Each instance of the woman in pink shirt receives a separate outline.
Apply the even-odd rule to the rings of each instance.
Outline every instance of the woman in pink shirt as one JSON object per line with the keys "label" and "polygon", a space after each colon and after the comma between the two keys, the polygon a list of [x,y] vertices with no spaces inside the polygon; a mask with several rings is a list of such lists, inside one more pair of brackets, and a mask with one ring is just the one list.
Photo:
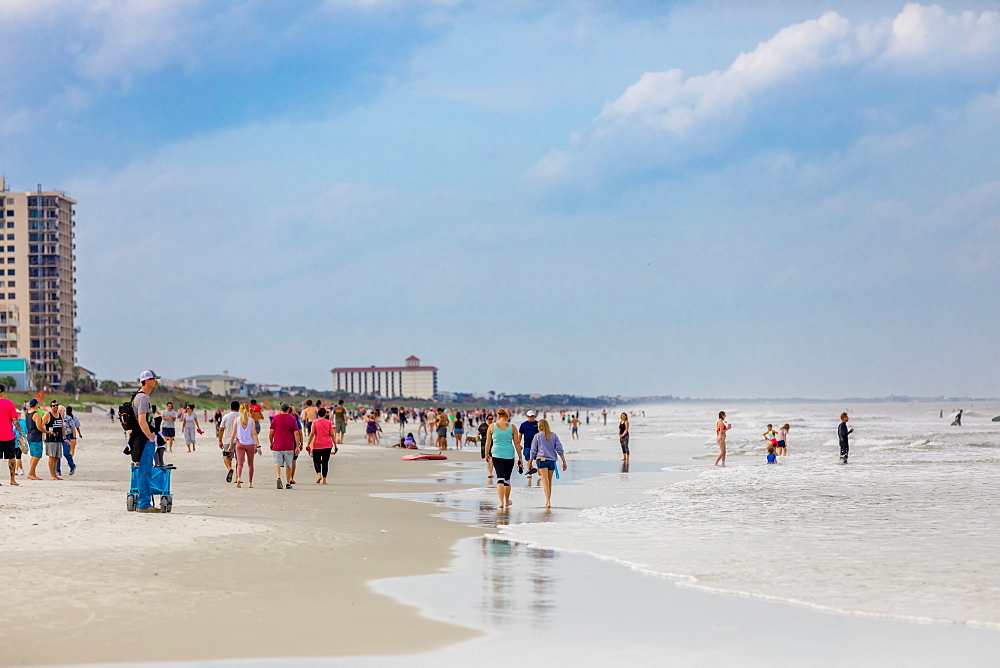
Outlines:
{"label": "woman in pink shirt", "polygon": [[317,474],[317,484],[327,484],[327,477],[331,453],[335,454],[337,450],[333,442],[334,425],[327,417],[327,412],[325,408],[320,408],[317,412],[317,419],[312,421],[311,428],[307,445],[307,450],[312,456],[315,470]]}

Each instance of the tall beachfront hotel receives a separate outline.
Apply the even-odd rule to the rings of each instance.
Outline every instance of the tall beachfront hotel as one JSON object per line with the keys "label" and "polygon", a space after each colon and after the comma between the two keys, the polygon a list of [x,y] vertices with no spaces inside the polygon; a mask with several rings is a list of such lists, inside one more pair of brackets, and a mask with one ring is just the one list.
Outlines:
{"label": "tall beachfront hotel", "polygon": [[4,178],[0,177],[0,318],[0,360],[24,359],[29,379],[51,389],[60,389],[71,376],[76,360],[77,343],[75,287],[75,201],[60,191],[47,191],[11,192]]}
{"label": "tall beachfront hotel", "polygon": [[331,370],[334,391],[362,395],[377,395],[383,398],[408,398],[433,399],[437,393],[437,367],[421,366],[419,357],[410,356],[403,367],[353,367],[335,368]]}

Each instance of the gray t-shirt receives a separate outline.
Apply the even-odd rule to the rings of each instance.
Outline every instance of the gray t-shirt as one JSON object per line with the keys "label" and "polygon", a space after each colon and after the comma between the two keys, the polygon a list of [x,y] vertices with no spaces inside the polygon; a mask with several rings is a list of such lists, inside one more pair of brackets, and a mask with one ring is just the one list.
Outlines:
{"label": "gray t-shirt", "polygon": [[174,428],[175,424],[175,420],[179,413],[175,410],[164,410],[161,414],[163,418],[163,422],[162,426],[169,428]]}
{"label": "gray t-shirt", "polygon": [[142,392],[138,392],[135,396],[132,401],[133,408],[135,412],[137,419],[142,419],[138,417],[143,413],[147,414],[147,420],[151,419],[151,403],[148,395]]}
{"label": "gray t-shirt", "polygon": [[[138,392],[132,400],[132,405],[137,420],[142,421],[141,415],[145,412],[147,421],[150,425],[150,431],[152,431],[152,422],[151,405],[149,396],[142,392]],[[130,437],[130,442],[135,442],[131,439],[137,439],[141,436],[146,438],[140,428],[131,432]]]}

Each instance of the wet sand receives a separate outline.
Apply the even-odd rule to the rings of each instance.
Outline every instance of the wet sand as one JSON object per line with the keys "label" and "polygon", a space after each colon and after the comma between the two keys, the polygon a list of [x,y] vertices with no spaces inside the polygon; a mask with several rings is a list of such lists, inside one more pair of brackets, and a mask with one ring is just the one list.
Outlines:
{"label": "wet sand", "polygon": [[[348,442],[332,460],[328,486],[316,485],[310,458],[302,456],[295,490],[277,490],[268,446],[257,460],[254,490],[227,484],[219,446],[206,432],[194,454],[178,443],[166,459],[178,467],[173,476],[174,507],[171,514],[140,514],[125,512],[129,459],[122,454],[121,429],[104,415],[83,414],[83,437],[77,449],[78,474],[61,481],[17,479],[21,487],[0,486],[0,511],[4,518],[0,550],[18,578],[8,577],[0,613],[0,663],[5,665],[165,661],[413,653],[469,639],[480,632],[421,616],[416,609],[373,591],[368,582],[379,578],[432,573],[449,563],[454,542],[482,531],[432,517],[432,506],[370,496],[376,492],[427,489],[417,484],[386,480],[424,476],[441,465],[434,462],[402,462],[400,449],[365,446],[359,423],[349,425]],[[451,454],[452,461],[479,460],[478,450]]]}

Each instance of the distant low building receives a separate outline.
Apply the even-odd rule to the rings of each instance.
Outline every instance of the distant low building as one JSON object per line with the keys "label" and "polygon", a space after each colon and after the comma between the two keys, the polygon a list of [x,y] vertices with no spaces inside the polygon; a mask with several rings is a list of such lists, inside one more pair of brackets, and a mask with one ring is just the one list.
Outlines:
{"label": "distant low building", "polygon": [[433,399],[438,392],[438,367],[420,366],[420,359],[414,356],[405,359],[405,366],[397,367],[345,367],[332,369],[333,391],[361,395],[377,395],[384,398],[408,398]]}
{"label": "distant low building", "polygon": [[246,396],[245,384],[247,379],[230,376],[227,370],[220,374],[208,374],[191,376],[179,379],[189,391],[199,393],[207,391],[216,396]]}
{"label": "distant low building", "polygon": [[96,385],[99,381],[97,374],[92,371],[81,366],[77,366],[78,373],[80,378],[86,378],[94,382]]}

